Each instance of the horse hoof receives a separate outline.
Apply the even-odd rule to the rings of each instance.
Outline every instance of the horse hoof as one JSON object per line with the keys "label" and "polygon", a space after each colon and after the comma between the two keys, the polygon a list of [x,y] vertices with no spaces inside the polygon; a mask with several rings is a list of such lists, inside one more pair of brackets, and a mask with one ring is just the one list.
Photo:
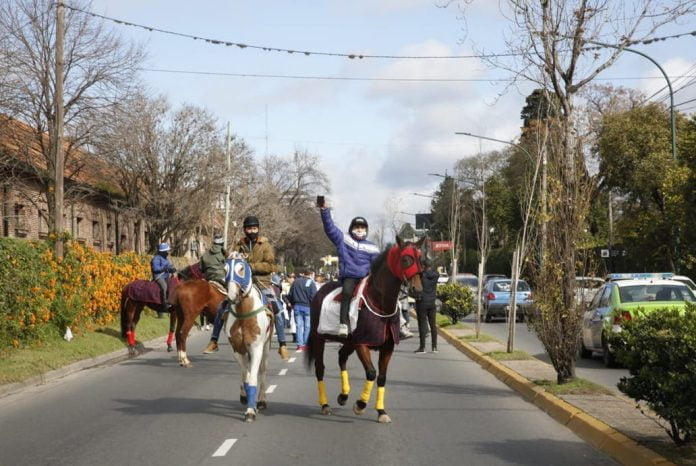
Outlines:
{"label": "horse hoof", "polygon": [[391,423],[392,421],[388,414],[382,414],[378,416],[378,421],[379,423],[384,424]]}
{"label": "horse hoof", "polygon": [[240,402],[242,405],[246,405],[247,403],[247,397],[242,395],[240,395]]}
{"label": "horse hoof", "polygon": [[257,404],[257,409],[258,411],[265,410],[267,407],[267,402],[265,401],[258,401]]}
{"label": "horse hoof", "polygon": [[133,346],[129,346],[128,349],[128,355],[129,357],[133,357],[136,356],[136,348]]}
{"label": "horse hoof", "polygon": [[366,403],[361,400],[356,401],[356,402],[353,407],[353,411],[356,415],[360,415],[364,414],[366,407]]}
{"label": "horse hoof", "polygon": [[246,412],[244,421],[250,423],[255,421],[256,419],[256,415],[252,413],[247,413]]}
{"label": "horse hoof", "polygon": [[348,399],[348,394],[339,394],[337,400],[337,401],[339,405],[344,406],[346,403]]}
{"label": "horse hoof", "polygon": [[329,405],[323,405],[321,409],[322,416],[323,415],[332,415],[332,411]]}
{"label": "horse hoof", "polygon": [[173,347],[170,345],[168,345],[167,348],[167,352],[171,352],[173,351]]}

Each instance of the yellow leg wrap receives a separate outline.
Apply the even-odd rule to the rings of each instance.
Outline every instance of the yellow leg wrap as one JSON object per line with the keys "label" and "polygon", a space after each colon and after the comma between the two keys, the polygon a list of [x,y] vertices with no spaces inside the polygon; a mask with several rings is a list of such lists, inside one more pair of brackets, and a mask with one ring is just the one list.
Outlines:
{"label": "yellow leg wrap", "polygon": [[370,398],[372,389],[374,382],[374,381],[365,380],[365,384],[361,395],[361,400],[366,403],[368,403]]}
{"label": "yellow leg wrap", "polygon": [[342,387],[341,394],[348,395],[350,392],[349,375],[347,370],[343,370],[342,372],[341,370],[341,377]]}
{"label": "yellow leg wrap", "polygon": [[375,409],[380,410],[384,410],[385,387],[378,387],[377,390],[377,396],[376,400]]}
{"label": "yellow leg wrap", "polygon": [[319,403],[322,407],[323,406],[328,404],[328,398],[327,398],[325,386],[324,381],[318,381],[317,383],[319,398]]}

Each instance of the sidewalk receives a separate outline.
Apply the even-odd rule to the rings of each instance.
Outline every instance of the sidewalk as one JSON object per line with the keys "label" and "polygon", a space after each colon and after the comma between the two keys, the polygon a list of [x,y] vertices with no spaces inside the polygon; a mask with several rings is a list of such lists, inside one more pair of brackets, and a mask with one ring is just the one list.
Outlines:
{"label": "sidewalk", "polygon": [[634,401],[626,397],[603,394],[589,395],[566,395],[554,396],[531,381],[538,380],[556,381],[556,373],[551,365],[537,359],[497,361],[489,357],[485,353],[507,350],[500,342],[468,342],[460,338],[475,334],[474,329],[439,329],[439,333],[448,341],[494,375],[551,416],[574,431],[577,435],[622,463],[627,465],[652,464],[666,465],[671,464],[696,465],[696,450],[693,446],[682,448],[676,447],[663,428],[657,424],[658,418],[650,413],[643,414],[637,409]]}

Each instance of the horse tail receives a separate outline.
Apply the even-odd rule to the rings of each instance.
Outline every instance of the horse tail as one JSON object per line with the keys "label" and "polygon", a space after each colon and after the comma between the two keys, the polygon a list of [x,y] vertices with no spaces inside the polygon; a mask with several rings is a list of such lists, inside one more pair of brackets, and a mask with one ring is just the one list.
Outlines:
{"label": "horse tail", "polygon": [[120,315],[121,337],[125,338],[128,330],[127,327],[128,320],[127,315],[127,302],[128,298],[127,294],[128,288],[128,284],[123,287],[121,295],[120,306]]}

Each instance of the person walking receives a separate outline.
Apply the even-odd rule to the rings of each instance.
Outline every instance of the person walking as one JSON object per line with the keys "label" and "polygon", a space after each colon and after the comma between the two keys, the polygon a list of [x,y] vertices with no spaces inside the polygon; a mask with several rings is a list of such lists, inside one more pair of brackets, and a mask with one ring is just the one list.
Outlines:
{"label": "person walking", "polygon": [[419,348],[414,352],[420,354],[425,353],[426,335],[429,326],[431,338],[431,348],[433,353],[437,353],[436,305],[436,290],[439,274],[433,270],[432,263],[429,259],[424,260],[424,270],[422,276],[422,292],[420,298],[416,302],[416,311],[418,322],[418,327],[420,342]]}
{"label": "person walking", "polygon": [[292,305],[296,325],[297,347],[297,351],[301,352],[307,349],[307,341],[310,330],[310,305],[312,300],[316,294],[317,290],[315,282],[311,279],[307,270],[303,270],[300,274],[300,277],[296,279],[290,289],[288,296],[289,301]]}

